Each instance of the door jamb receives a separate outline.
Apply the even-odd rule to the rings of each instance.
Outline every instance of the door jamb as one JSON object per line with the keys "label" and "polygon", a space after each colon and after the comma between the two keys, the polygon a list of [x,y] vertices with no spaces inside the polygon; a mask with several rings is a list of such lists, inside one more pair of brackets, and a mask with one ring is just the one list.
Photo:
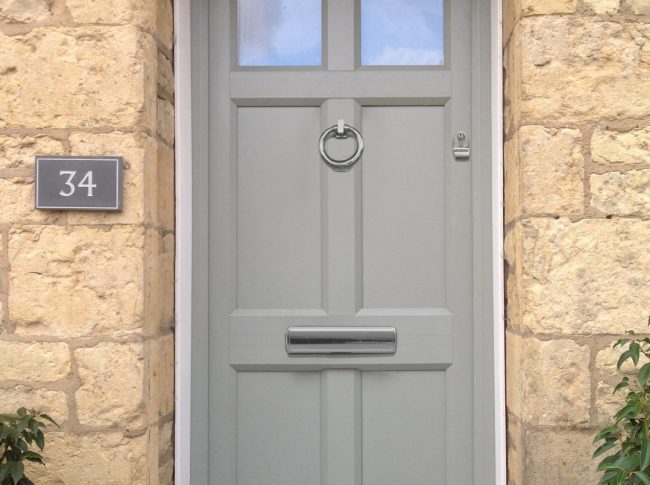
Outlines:
{"label": "door jamb", "polygon": [[[196,370],[192,373],[192,351],[206,343],[192,331],[192,304],[202,296],[191,290],[201,266],[196,263],[204,249],[196,242],[205,234],[203,225],[193,223],[193,202],[194,196],[205,178],[193,174],[192,160],[205,154],[193,152],[193,124],[205,118],[203,113],[192,112],[192,99],[200,94],[192,91],[192,62],[202,58],[200,47],[192,44],[192,38],[198,33],[192,30],[192,19],[202,19],[199,30],[206,27],[207,12],[192,11],[191,0],[174,0],[175,129],[176,133],[175,156],[176,230],[175,293],[175,452],[175,484],[207,483],[207,422],[204,430],[192,429],[191,412],[207,415],[206,403],[192,401],[192,384],[200,382]],[[491,80],[491,95],[488,101],[491,117],[491,140],[492,165],[490,201],[492,255],[492,297],[491,302],[493,327],[486,332],[493,337],[493,374],[494,408],[495,484],[502,485],[506,484],[506,434],[504,312],[503,237],[503,153],[502,134],[503,130],[502,29],[502,0],[491,0],[488,8],[489,22],[488,42],[476,41],[472,49],[483,48],[492,61],[486,74]],[[191,465],[196,462],[196,455],[193,460],[189,443],[194,443],[200,454],[205,454],[205,471]],[[204,321],[201,330],[208,333]],[[474,92],[482,87],[473,85]],[[472,0],[480,4],[485,4],[480,0]]]}

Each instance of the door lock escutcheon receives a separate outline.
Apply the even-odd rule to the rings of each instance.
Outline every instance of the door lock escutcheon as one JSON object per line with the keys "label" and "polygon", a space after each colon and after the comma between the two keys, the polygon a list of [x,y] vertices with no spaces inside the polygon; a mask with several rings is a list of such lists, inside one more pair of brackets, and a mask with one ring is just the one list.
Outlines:
{"label": "door lock escutcheon", "polygon": [[468,160],[470,157],[470,149],[469,138],[465,132],[459,131],[454,137],[452,145],[452,151],[454,156],[456,160]]}

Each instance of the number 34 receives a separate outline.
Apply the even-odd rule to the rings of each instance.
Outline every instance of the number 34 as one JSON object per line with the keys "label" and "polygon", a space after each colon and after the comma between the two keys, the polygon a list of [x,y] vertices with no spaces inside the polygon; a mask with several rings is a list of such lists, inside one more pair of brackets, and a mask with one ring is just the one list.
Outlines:
{"label": "number 34", "polygon": [[65,183],[69,190],[62,190],[58,193],[62,196],[67,197],[72,196],[75,192],[77,187],[82,188],[87,188],[87,197],[93,197],[93,189],[97,187],[97,185],[93,183],[93,171],[87,171],[79,183],[75,186],[73,180],[77,174],[77,171],[72,171],[60,170],[59,175],[68,177]]}

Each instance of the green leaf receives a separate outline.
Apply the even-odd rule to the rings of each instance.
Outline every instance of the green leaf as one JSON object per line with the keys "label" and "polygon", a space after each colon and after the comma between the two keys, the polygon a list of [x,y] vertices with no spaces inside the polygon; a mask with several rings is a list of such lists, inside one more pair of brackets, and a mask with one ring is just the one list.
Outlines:
{"label": "green leaf", "polygon": [[43,432],[39,430],[35,438],[37,446],[38,446],[41,451],[43,450],[45,445],[44,442],[44,436]]}
{"label": "green leaf", "polygon": [[634,475],[640,479],[643,483],[645,485],[650,485],[650,476],[649,476],[645,473],[641,471],[636,471],[638,472],[634,472]]}
{"label": "green leaf", "polygon": [[637,378],[641,386],[644,387],[650,377],[650,363],[646,363],[639,370]]}
{"label": "green leaf", "polygon": [[628,338],[623,338],[625,339],[620,339],[615,342],[613,346],[614,350],[615,349],[628,343],[632,340]]}
{"label": "green leaf", "polygon": [[598,483],[601,484],[608,484],[606,483],[617,476],[619,472],[617,471],[613,470],[605,473],[601,479]]}
{"label": "green leaf", "polygon": [[650,464],[650,448],[647,436],[642,436],[642,443],[640,455],[640,470],[645,470]]}
{"label": "green leaf", "polygon": [[614,394],[618,391],[629,386],[629,379],[625,378],[618,384],[615,386],[613,393]]}
{"label": "green leaf", "polygon": [[18,421],[16,425],[16,432],[19,436],[22,433],[27,426],[29,422],[30,418],[29,416],[22,416]]}
{"label": "green leaf", "polygon": [[593,442],[595,443],[600,440],[605,439],[609,437],[613,437],[617,434],[619,430],[617,426],[610,426],[605,428],[604,428],[599,431],[594,438]]}
{"label": "green leaf", "polygon": [[8,476],[10,469],[11,471],[11,466],[13,462],[7,462],[5,463],[0,465],[0,481],[2,481]]}
{"label": "green leaf", "polygon": [[617,362],[617,369],[621,370],[620,369],[624,362],[631,357],[630,351],[629,350],[622,353]]}
{"label": "green leaf", "polygon": [[18,417],[24,417],[27,413],[27,412],[26,408],[22,407],[17,410]]}
{"label": "green leaf", "polygon": [[49,415],[42,413],[38,416],[48,421],[58,427],[60,427],[60,425],[52,418]]}
{"label": "green leaf", "polygon": [[23,458],[29,461],[35,462],[43,464],[43,460],[42,456],[38,453],[30,451],[28,451],[23,454]]}
{"label": "green leaf", "polygon": [[24,474],[24,466],[22,462],[13,462],[13,463],[12,467],[10,471],[10,475],[13,480],[16,484],[21,480]]}
{"label": "green leaf", "polygon": [[635,453],[630,455],[622,457],[615,463],[622,468],[627,472],[630,472],[634,470],[638,469],[640,461],[639,453]]}
{"label": "green leaf", "polygon": [[633,404],[629,404],[625,406],[616,413],[614,417],[617,422],[619,422],[623,419],[627,417],[631,417],[637,413],[637,404],[635,403]]}
{"label": "green leaf", "polygon": [[633,342],[630,346],[629,351],[635,366],[637,365],[639,360],[640,354],[640,346],[638,342]]}
{"label": "green leaf", "polygon": [[[597,448],[592,457],[593,458],[599,456],[605,452],[609,450],[615,446],[617,442],[614,440],[611,440],[607,441],[602,445]],[[603,470],[608,468],[603,468],[601,469],[599,464],[599,470]]]}

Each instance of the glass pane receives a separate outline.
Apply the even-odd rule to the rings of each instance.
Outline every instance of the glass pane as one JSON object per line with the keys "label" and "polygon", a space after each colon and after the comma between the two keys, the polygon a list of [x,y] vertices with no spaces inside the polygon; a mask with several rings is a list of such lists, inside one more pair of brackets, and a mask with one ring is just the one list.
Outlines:
{"label": "glass pane", "polygon": [[444,65],[444,0],[361,0],[361,65]]}
{"label": "glass pane", "polygon": [[321,0],[238,0],[238,60],[240,66],[320,66],[322,58],[321,35]]}

